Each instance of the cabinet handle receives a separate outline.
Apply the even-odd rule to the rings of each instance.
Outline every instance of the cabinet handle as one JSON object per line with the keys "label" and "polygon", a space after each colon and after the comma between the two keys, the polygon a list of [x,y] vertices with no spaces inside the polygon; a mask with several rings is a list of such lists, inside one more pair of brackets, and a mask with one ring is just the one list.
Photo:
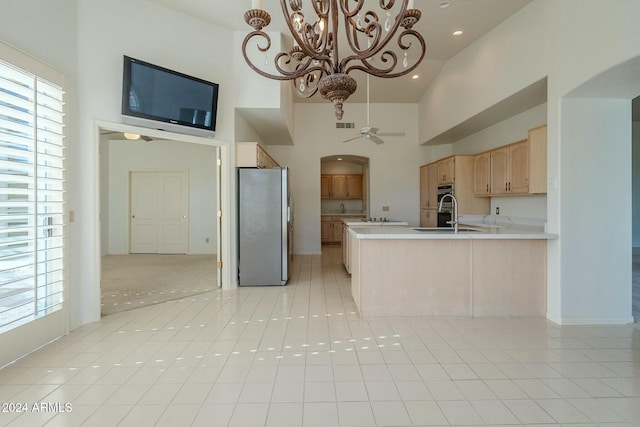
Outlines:
{"label": "cabinet handle", "polygon": [[489,186],[487,183],[486,190],[487,194],[489,191]]}
{"label": "cabinet handle", "polygon": [[511,190],[510,185],[510,181],[508,184],[508,188],[510,192]]}
{"label": "cabinet handle", "polygon": [[508,191],[508,185],[509,184],[505,183],[505,191]]}

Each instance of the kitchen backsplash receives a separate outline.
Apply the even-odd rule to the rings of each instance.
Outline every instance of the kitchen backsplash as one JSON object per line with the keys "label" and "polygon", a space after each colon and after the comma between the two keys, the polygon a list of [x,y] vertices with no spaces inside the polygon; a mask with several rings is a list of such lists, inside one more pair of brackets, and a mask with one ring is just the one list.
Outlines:
{"label": "kitchen backsplash", "polygon": [[358,214],[363,213],[363,201],[359,199],[355,200],[321,200],[321,211],[323,214],[332,213],[342,213],[342,208],[341,204],[344,205],[345,214],[346,213]]}

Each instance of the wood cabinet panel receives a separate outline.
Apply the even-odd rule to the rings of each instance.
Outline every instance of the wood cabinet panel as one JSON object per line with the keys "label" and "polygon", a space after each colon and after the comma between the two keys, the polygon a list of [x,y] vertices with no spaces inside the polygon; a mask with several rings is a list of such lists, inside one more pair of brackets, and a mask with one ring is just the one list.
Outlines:
{"label": "wood cabinet panel", "polygon": [[323,174],[321,177],[321,199],[362,199],[364,194],[363,181],[363,176],[359,174],[344,175],[336,174]]}
{"label": "wood cabinet panel", "polygon": [[362,175],[347,175],[347,199],[363,199],[363,182]]}
{"label": "wood cabinet panel", "polygon": [[494,150],[490,152],[491,160],[491,179],[490,186],[492,195],[506,194],[508,191],[508,149],[506,147]]}
{"label": "wood cabinet panel", "polygon": [[437,172],[437,164],[431,164],[427,166],[428,172],[428,188],[427,209],[437,209],[437,191],[438,187]]}
{"label": "wood cabinet panel", "polygon": [[327,199],[331,198],[331,176],[329,175],[321,175],[321,199]]}
{"label": "wood cabinet panel", "polygon": [[437,166],[438,184],[447,184],[455,182],[455,157],[448,157],[437,162]]}
{"label": "wood cabinet panel", "polygon": [[247,167],[268,168],[279,167],[279,164],[256,142],[238,142],[236,145],[236,167]]}
{"label": "wood cabinet panel", "polygon": [[[496,196],[536,194],[546,194],[547,168],[547,126],[543,125],[529,130],[527,139],[501,147],[475,156],[474,167],[474,195],[479,196],[485,195]],[[483,188],[487,188],[485,177],[486,156],[489,156],[490,163],[489,178],[489,193],[483,193]]]}
{"label": "wood cabinet panel", "polygon": [[474,157],[474,195],[479,196],[489,196],[491,191],[490,182],[490,153],[483,153]]}

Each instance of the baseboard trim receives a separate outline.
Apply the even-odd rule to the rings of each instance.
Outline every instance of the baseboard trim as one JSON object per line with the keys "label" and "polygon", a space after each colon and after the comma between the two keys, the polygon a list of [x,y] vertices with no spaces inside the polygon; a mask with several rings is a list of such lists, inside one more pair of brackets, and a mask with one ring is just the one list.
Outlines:
{"label": "baseboard trim", "polygon": [[620,318],[569,318],[557,317],[547,313],[546,317],[550,321],[559,325],[623,325],[627,324],[634,323],[633,316],[626,317]]}

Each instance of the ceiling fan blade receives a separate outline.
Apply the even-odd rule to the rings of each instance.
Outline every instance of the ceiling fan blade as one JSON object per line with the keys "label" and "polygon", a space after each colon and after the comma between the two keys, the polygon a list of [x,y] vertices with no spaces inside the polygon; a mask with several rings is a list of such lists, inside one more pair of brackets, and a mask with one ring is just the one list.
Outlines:
{"label": "ceiling fan blade", "polygon": [[380,132],[382,133],[377,133],[377,135],[382,136],[404,136],[406,135],[405,132]]}
{"label": "ceiling fan blade", "polygon": [[361,135],[359,135],[359,136],[348,139],[341,141],[344,143],[349,142],[354,140],[359,139],[363,136]]}
{"label": "ceiling fan blade", "polygon": [[375,143],[379,145],[384,143],[384,141],[382,139],[375,135],[371,134],[369,138],[370,139]]}

